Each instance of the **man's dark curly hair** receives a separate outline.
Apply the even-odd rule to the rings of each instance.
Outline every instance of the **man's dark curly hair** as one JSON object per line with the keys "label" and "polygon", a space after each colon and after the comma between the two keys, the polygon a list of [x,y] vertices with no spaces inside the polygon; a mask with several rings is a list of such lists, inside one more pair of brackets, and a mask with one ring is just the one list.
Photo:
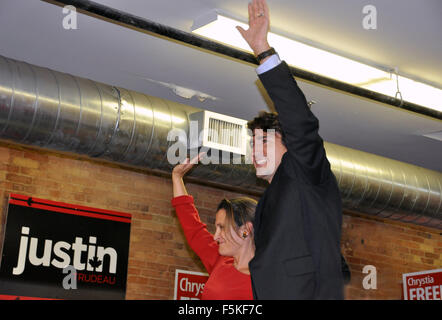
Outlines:
{"label": "man's dark curly hair", "polygon": [[265,132],[270,129],[273,129],[281,135],[283,143],[285,144],[285,138],[284,133],[281,127],[277,113],[264,111],[260,111],[257,117],[247,123],[247,126],[253,133],[255,129],[261,129]]}

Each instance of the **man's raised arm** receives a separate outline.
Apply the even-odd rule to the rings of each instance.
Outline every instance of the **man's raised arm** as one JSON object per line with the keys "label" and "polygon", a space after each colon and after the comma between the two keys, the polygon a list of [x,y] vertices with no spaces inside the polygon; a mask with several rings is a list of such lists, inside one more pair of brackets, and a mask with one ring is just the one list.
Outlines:
{"label": "man's raised arm", "polygon": [[277,111],[280,124],[285,136],[284,141],[290,157],[300,167],[306,181],[313,184],[319,184],[329,178],[330,165],[326,157],[322,139],[319,135],[319,122],[308,106],[305,96],[297,84],[287,64],[280,61],[278,55],[273,53],[267,39],[270,23],[268,7],[265,0],[253,0],[248,6],[249,20],[249,27],[247,31],[238,26],[237,28],[249,45],[260,62],[257,72],[261,81],[273,102]]}

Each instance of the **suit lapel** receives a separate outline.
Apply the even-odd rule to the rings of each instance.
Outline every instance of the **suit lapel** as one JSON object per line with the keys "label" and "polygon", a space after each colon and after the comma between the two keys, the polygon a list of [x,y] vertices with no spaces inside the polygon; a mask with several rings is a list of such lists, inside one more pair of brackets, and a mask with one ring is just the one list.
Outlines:
{"label": "suit lapel", "polygon": [[[255,246],[258,242],[257,241],[260,235],[264,231],[260,229],[265,212],[266,204],[271,193],[273,189],[277,188],[277,183],[280,178],[278,177],[281,175],[282,167],[284,161],[282,161],[276,171],[271,184],[268,186],[260,199],[257,205],[255,213],[254,228]],[[285,153],[283,157],[284,160]]]}

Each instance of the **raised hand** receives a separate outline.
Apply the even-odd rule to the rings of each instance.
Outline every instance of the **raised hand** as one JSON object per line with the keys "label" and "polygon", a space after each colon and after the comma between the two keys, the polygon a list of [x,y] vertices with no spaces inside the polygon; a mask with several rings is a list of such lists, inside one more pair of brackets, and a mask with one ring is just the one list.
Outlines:
{"label": "raised hand", "polygon": [[191,160],[188,158],[185,159],[184,162],[175,166],[172,172],[172,177],[177,178],[183,178],[186,173],[196,164],[197,164],[200,159],[202,155],[202,153],[200,153],[200,154]]}
{"label": "raised hand", "polygon": [[200,161],[203,156],[204,156],[205,152],[201,152],[196,157],[191,160],[190,161],[188,157],[182,164],[177,164],[172,171],[172,177],[173,193],[174,197],[185,195],[187,195],[187,191],[184,184],[183,179],[184,175],[196,164]]}
{"label": "raised hand", "polygon": [[269,11],[267,4],[265,0],[252,0],[252,2],[248,4],[249,26],[248,31],[239,26],[236,27],[248,44],[253,51],[256,56],[265,51],[271,48],[267,41],[267,33],[268,33],[270,24]]}

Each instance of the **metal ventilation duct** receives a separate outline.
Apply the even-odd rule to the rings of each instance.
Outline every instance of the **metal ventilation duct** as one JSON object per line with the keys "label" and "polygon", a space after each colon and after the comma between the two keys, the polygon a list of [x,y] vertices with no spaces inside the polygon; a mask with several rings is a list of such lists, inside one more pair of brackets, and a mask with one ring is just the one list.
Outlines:
{"label": "metal ventilation duct", "polygon": [[329,143],[325,143],[326,153],[333,172],[336,176],[341,193],[344,208],[377,216],[412,223],[431,226],[442,229],[442,173],[398,161],[360,151]]}
{"label": "metal ventilation duct", "polygon": [[[202,110],[163,99],[54,71],[0,56],[0,139],[5,139],[16,143],[89,156],[128,165],[170,172],[172,166],[168,162],[166,156],[169,146],[175,142],[166,140],[169,132],[173,127],[189,132],[189,114]],[[345,209],[438,228],[442,228],[442,174],[437,172],[329,143],[325,143],[328,158],[338,181]],[[263,188],[257,180],[252,165],[220,165],[197,166],[190,176],[212,183],[237,188],[257,194],[262,192]]]}

